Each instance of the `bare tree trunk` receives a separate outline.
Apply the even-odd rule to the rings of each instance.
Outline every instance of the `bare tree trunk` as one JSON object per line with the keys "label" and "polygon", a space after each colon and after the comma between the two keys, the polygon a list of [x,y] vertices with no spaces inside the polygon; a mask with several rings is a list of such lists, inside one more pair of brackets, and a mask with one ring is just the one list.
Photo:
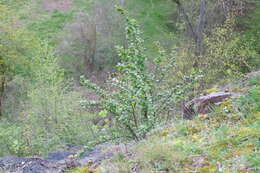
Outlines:
{"label": "bare tree trunk", "polygon": [[[89,24],[81,26],[81,36],[83,39],[83,43],[81,44],[85,44],[84,53],[84,65],[86,69],[85,71],[86,75],[88,72],[93,72],[94,70],[95,62],[96,44],[97,37],[96,24],[92,23]],[[84,28],[85,27],[87,28]]]}
{"label": "bare tree trunk", "polygon": [[190,19],[183,6],[179,0],[173,0],[174,3],[176,3],[181,14],[183,14],[184,19],[187,24],[189,30],[193,39],[195,42],[196,44],[197,42],[198,37],[196,32],[197,31],[195,31],[191,21],[190,20]]}
{"label": "bare tree trunk", "polygon": [[[93,39],[91,40],[90,47],[90,54],[89,52],[91,60],[90,65],[92,69],[95,65],[95,56],[96,50],[97,34],[97,30],[96,26],[97,28],[96,24],[93,24],[92,28],[93,34]],[[93,69],[92,70],[93,72]]]}
{"label": "bare tree trunk", "polygon": [[0,86],[0,117],[2,117],[3,113],[3,100],[5,88],[5,84],[6,80],[5,76],[4,76],[0,78],[0,83],[1,81]]}
{"label": "bare tree trunk", "polygon": [[197,51],[199,55],[202,55],[203,51],[203,33],[205,28],[206,18],[206,2],[205,0],[201,0],[200,6],[200,10],[199,23],[197,26]]}
{"label": "bare tree trunk", "polygon": [[[201,0],[200,3],[200,10],[199,19],[196,30],[193,28],[195,28],[191,21],[180,0],[173,0],[174,3],[176,3],[178,8],[180,12],[183,16],[186,23],[193,39],[196,45],[195,55],[202,55],[203,53],[203,33],[205,28],[206,20],[206,0]],[[198,66],[198,62],[195,62],[194,66]]]}

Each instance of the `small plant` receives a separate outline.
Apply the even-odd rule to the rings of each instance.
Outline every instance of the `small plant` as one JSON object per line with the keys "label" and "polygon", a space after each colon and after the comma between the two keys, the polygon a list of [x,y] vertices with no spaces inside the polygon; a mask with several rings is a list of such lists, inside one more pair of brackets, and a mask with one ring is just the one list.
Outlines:
{"label": "small plant", "polygon": [[[120,130],[118,132],[117,137],[122,136],[122,132],[125,132],[123,136],[131,139],[139,140],[144,137],[149,130],[153,128],[160,118],[160,114],[169,108],[177,101],[183,98],[183,95],[186,89],[188,89],[189,85],[185,85],[185,82],[181,82],[173,86],[167,85],[163,85],[169,69],[175,68],[175,60],[174,56],[167,56],[163,48],[159,46],[159,56],[154,60],[155,73],[151,73],[148,68],[146,62],[147,58],[144,52],[143,42],[137,21],[131,18],[127,17],[126,12],[119,8],[117,9],[126,17],[126,28],[127,48],[118,46],[117,48],[120,61],[117,66],[117,72],[110,82],[113,87],[113,90],[103,89],[82,77],[81,78],[82,83],[87,87],[95,91],[101,98],[99,102],[94,104],[99,104],[103,109],[112,114],[115,115],[116,125]],[[197,79],[197,77],[193,75],[183,77],[187,81],[193,81]],[[169,61],[166,66],[161,66],[163,61],[168,58]]]}

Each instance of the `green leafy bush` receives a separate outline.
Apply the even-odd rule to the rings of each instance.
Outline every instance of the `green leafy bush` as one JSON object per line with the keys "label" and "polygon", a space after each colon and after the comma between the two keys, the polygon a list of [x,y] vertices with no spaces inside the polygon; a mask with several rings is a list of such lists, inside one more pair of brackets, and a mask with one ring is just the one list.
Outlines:
{"label": "green leafy bush", "polygon": [[[117,72],[109,83],[114,87],[103,90],[103,89],[87,80],[82,77],[82,83],[84,83],[87,88],[93,89],[102,99],[97,104],[101,105],[103,109],[114,115],[115,115],[116,125],[119,129],[117,132],[117,136],[121,136],[138,140],[145,136],[147,132],[153,128],[156,123],[161,119],[160,115],[172,106],[176,102],[183,98],[184,91],[188,89],[190,85],[184,82],[188,81],[191,83],[197,79],[196,74],[184,77],[186,80],[174,85],[167,85],[166,79],[168,70],[175,67],[175,60],[174,56],[167,56],[166,52],[159,46],[159,52],[160,56],[156,57],[154,63],[154,73],[150,72],[147,66],[147,58],[144,52],[143,41],[141,37],[141,32],[137,24],[136,20],[126,17],[126,36],[128,45],[127,48],[117,47],[120,61],[117,66]],[[169,61],[166,66],[161,66],[166,59]],[[122,10],[118,10],[124,14],[126,13]]]}
{"label": "green leafy bush", "polygon": [[[26,155],[38,153],[44,153],[55,150],[68,144],[90,146],[99,142],[98,134],[98,130],[94,128],[92,121],[93,115],[82,109],[79,105],[82,96],[79,93],[72,91],[72,87],[69,82],[65,81],[64,70],[59,67],[57,63],[57,58],[53,55],[52,50],[45,42],[41,42],[33,58],[29,61],[30,71],[29,76],[19,76],[22,80],[11,81],[18,85],[27,85],[23,88],[19,88],[23,94],[23,97],[17,97],[19,104],[17,107],[6,105],[4,120],[1,120],[0,127],[1,135],[0,150],[0,155],[16,154],[17,155]],[[9,96],[5,98],[5,104],[13,104],[13,100]],[[18,112],[15,117],[13,112]],[[16,110],[8,110],[12,108]]]}
{"label": "green leafy bush", "polygon": [[0,123],[0,130],[1,128],[0,135],[1,140],[0,143],[1,148],[0,151],[0,156],[8,155],[12,154],[23,155],[28,154],[27,142],[23,137],[23,128],[9,122],[6,120],[2,119]]}

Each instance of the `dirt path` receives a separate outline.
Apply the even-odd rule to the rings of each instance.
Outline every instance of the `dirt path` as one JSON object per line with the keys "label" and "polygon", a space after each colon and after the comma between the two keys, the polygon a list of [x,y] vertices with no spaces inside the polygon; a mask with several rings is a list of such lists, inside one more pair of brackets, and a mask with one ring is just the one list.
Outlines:
{"label": "dirt path", "polygon": [[55,10],[66,11],[70,10],[72,7],[73,2],[72,1],[74,0],[42,0],[43,9],[49,11]]}

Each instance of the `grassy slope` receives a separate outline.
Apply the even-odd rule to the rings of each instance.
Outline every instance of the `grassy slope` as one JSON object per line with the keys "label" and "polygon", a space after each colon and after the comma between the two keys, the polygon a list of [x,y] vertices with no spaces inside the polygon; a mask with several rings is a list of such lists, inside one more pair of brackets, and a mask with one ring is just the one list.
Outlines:
{"label": "grassy slope", "polygon": [[58,42],[58,38],[62,32],[63,29],[66,24],[72,21],[75,11],[72,7],[71,10],[65,11],[56,10],[48,11],[44,10],[42,6],[41,0],[37,0],[37,4],[32,2],[30,7],[27,12],[29,11],[33,16],[27,16],[26,14],[22,15],[22,17],[26,22],[26,27],[31,31],[35,33],[38,37],[39,38],[47,41],[55,47]]}
{"label": "grassy slope", "polygon": [[132,1],[127,1],[127,10],[129,11],[130,15],[134,17],[141,24],[141,28],[143,32],[143,38],[144,36],[146,46],[149,52],[149,55],[153,55],[154,42],[156,41],[160,41],[165,47],[169,47],[169,48],[173,45],[174,41],[174,33],[173,35],[174,30],[172,30],[168,27],[172,25],[173,24],[170,24],[171,19],[171,15],[176,11],[176,9],[173,3],[169,0],[130,0]]}
{"label": "grassy slope", "polygon": [[[165,1],[161,0],[157,1],[153,0],[134,0],[130,1],[127,1],[127,9],[130,13],[133,16],[141,23],[144,33],[144,37],[149,51],[153,50],[153,41],[161,41],[164,45],[169,47],[172,45],[174,37],[167,26],[167,21],[171,20],[170,19],[170,15],[174,12],[174,7],[170,0]],[[93,6],[93,1],[87,0],[74,0],[74,3],[72,9],[68,11],[44,11],[41,6],[40,0],[37,0],[37,3],[33,3],[27,10],[20,14],[20,19],[26,22],[29,29],[37,34],[41,38],[47,40],[55,45],[57,42],[57,36],[61,33],[64,26],[68,23],[72,21],[75,13],[82,11],[86,12],[90,11]],[[105,2],[108,0],[102,0]]]}
{"label": "grassy slope", "polygon": [[[111,162],[107,162],[103,167],[109,166],[115,170],[118,169],[128,170],[138,164],[138,169],[143,172],[153,170],[171,170],[177,172],[187,172],[191,171],[210,172],[245,172],[248,167],[256,169],[259,164],[260,166],[259,149],[260,145],[259,141],[260,127],[259,96],[260,88],[259,79],[254,79],[247,95],[236,101],[235,100],[228,102],[213,113],[196,119],[191,121],[178,121],[162,131],[159,131],[147,139],[136,146],[132,151],[136,154],[132,157],[127,157],[120,155],[114,158]],[[165,41],[166,45],[170,45],[173,41],[170,33],[164,21],[167,21],[168,17],[172,12],[172,7],[170,1],[157,0],[132,0],[128,2],[128,9],[142,24],[148,48],[152,49],[152,42],[158,40]],[[56,11],[52,12],[41,11],[33,2],[33,10],[37,10],[37,14],[33,11],[31,7],[25,8],[20,14],[20,19],[24,21],[29,29],[35,32],[41,38],[46,39],[54,44],[56,43],[56,36],[61,32],[64,25],[72,20],[74,13],[80,10],[89,10],[90,1],[79,0],[75,0],[75,7],[71,11],[63,12]],[[251,25],[256,33],[258,33],[257,17],[259,11],[257,11],[252,17]],[[255,36],[250,36],[250,31],[248,38],[255,38]]]}
{"label": "grassy slope", "polygon": [[212,113],[205,115],[200,115],[193,120],[188,121],[184,120],[180,120],[156,132],[147,139],[141,142],[132,149],[133,154],[131,157],[120,154],[109,161],[104,163],[101,167],[102,172],[108,171],[119,172],[130,172],[134,168],[141,172],[161,171],[180,172],[237,172],[255,172],[260,171],[260,111],[260,76],[250,79],[250,85],[246,87],[242,86],[236,86],[234,90],[243,90],[246,94],[238,99],[228,100]]}

